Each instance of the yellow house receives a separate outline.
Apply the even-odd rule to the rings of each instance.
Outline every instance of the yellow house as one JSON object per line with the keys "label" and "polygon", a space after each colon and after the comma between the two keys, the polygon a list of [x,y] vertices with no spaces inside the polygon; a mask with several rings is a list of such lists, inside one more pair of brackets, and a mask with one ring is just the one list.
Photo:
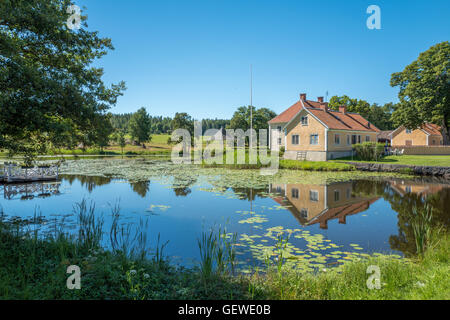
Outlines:
{"label": "yellow house", "polygon": [[412,130],[406,128],[402,126],[393,131],[391,135],[391,146],[432,146],[443,145],[443,137],[441,131],[441,127],[437,125],[429,123],[425,123],[419,128]]}
{"label": "yellow house", "polygon": [[360,115],[356,113],[347,112],[346,106],[339,107],[339,111],[335,111],[328,108],[328,103],[323,101],[323,97],[319,97],[318,101],[306,100],[306,94],[300,94],[300,100],[276,117],[269,121],[269,130],[270,134],[269,147],[273,150],[278,150],[281,146],[285,148],[284,158],[289,159],[323,161],[349,156],[351,156],[353,151],[352,145],[358,143],[371,141],[372,142],[377,142],[377,134],[380,130]]}

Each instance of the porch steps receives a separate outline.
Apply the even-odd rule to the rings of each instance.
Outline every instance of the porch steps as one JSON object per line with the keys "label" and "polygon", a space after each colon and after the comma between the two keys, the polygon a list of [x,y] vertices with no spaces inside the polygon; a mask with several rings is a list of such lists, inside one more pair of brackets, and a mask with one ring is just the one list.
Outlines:
{"label": "porch steps", "polygon": [[307,152],[305,151],[298,151],[297,154],[296,160],[306,160],[306,158]]}

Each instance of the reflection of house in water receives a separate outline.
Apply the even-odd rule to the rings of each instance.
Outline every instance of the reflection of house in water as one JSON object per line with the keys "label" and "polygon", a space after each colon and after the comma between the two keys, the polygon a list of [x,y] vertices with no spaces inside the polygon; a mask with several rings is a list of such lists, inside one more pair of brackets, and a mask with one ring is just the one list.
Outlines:
{"label": "reflection of house in water", "polygon": [[394,180],[389,182],[392,189],[400,195],[404,196],[411,193],[419,195],[426,197],[429,195],[434,194],[442,190],[446,187],[448,187],[448,185],[433,183],[429,183],[417,181]]}
{"label": "reflection of house in water", "polygon": [[347,216],[359,213],[368,209],[370,205],[380,198],[356,195],[352,191],[353,182],[344,182],[325,185],[287,184],[271,184],[269,192],[280,195],[272,198],[279,204],[287,207],[302,225],[310,225],[318,223],[322,229],[327,229],[329,220],[334,219],[338,219],[339,223],[345,224]]}
{"label": "reflection of house in water", "polygon": [[0,185],[0,193],[3,193],[4,198],[8,200],[19,199],[23,200],[27,200],[35,198],[35,197],[44,198],[60,194],[59,188],[61,183],[59,182],[34,182],[36,183],[16,184],[10,184]]}

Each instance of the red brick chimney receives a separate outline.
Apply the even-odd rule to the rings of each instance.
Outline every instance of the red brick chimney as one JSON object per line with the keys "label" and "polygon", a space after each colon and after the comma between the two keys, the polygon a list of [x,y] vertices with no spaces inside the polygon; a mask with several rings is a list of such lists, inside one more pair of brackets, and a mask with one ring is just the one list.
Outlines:
{"label": "red brick chimney", "polygon": [[347,113],[347,107],[345,106],[339,106],[339,112],[345,114]]}
{"label": "red brick chimney", "polygon": [[300,96],[300,100],[305,101],[306,99],[306,93],[301,93]]}
{"label": "red brick chimney", "polygon": [[323,102],[319,104],[321,105],[318,107],[326,112],[328,112],[328,104],[327,102]]}
{"label": "red brick chimney", "polygon": [[324,99],[323,97],[319,97],[317,98],[319,103],[323,103]]}

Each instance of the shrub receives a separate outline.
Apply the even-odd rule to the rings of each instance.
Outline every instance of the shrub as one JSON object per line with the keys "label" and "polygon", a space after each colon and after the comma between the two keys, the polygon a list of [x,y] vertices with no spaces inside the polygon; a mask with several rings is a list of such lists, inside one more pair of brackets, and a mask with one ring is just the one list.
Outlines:
{"label": "shrub", "polygon": [[376,161],[382,157],[384,152],[384,144],[372,142],[363,142],[365,143],[355,144],[354,143],[353,147],[356,151],[357,156],[362,160],[367,161]]}
{"label": "shrub", "polygon": [[281,159],[284,155],[285,151],[285,147],[283,146],[281,146],[279,152],[279,156]]}

